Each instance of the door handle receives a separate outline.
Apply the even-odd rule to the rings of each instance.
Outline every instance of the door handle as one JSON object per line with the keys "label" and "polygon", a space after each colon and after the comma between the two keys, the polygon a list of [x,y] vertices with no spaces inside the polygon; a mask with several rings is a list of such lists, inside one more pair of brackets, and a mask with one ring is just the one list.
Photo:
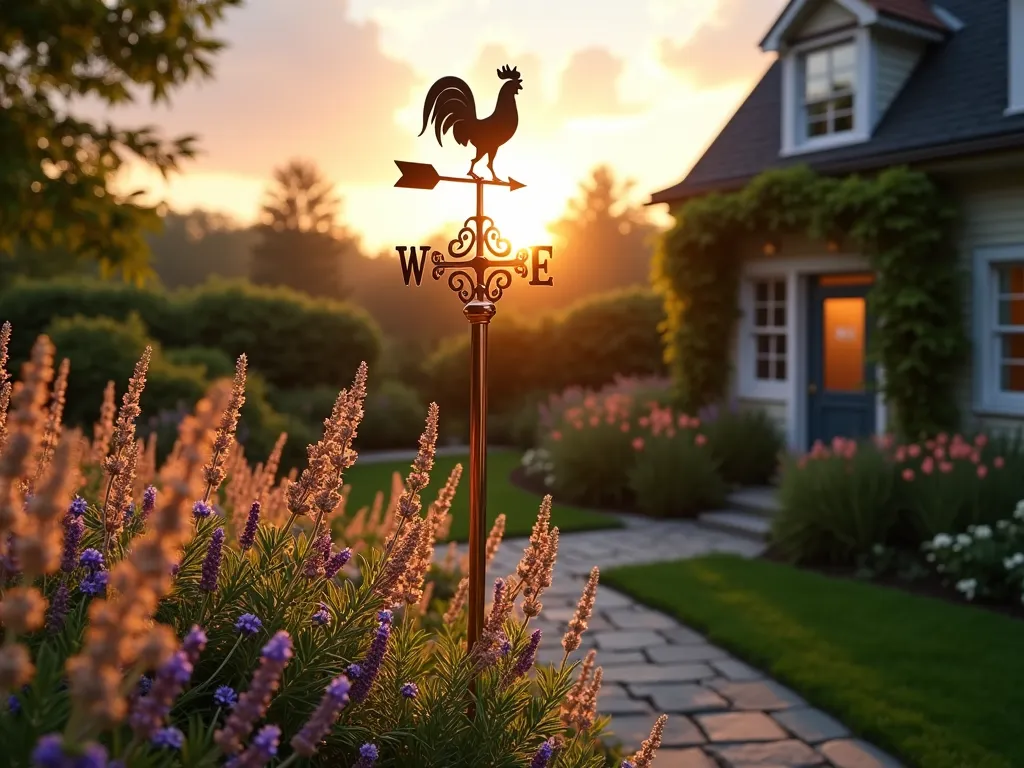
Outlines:
{"label": "door handle", "polygon": [[808,386],[808,394],[813,396],[817,394],[817,387],[816,383],[811,382]]}

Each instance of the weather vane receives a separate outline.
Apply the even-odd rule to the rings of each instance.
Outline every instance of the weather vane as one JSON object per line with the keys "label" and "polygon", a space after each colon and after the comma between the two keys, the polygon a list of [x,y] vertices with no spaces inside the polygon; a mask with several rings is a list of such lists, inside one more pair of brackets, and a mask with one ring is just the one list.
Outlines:
{"label": "weather vane", "polygon": [[[422,136],[431,121],[439,144],[449,129],[458,145],[474,145],[476,152],[466,177],[440,175],[431,164],[395,161],[402,175],[394,186],[430,190],[443,181],[476,185],[476,211],[447,246],[447,256],[427,245],[396,246],[405,283],[420,286],[427,254],[433,267],[432,276],[436,281],[447,275],[449,287],[457,293],[471,326],[470,449],[469,615],[468,644],[471,649],[480,636],[483,627],[485,596],[486,491],[487,343],[489,323],[505,288],[510,287],[513,275],[530,278],[531,285],[552,285],[553,279],[547,275],[551,246],[534,246],[519,249],[514,255],[509,240],[503,239],[493,220],[484,214],[484,186],[505,186],[512,192],[526,186],[510,177],[504,182],[495,173],[494,160],[498,150],[516,133],[519,121],[516,96],[523,86],[519,71],[506,65],[496,72],[502,84],[493,114],[478,119],[473,91],[463,79],[452,76],[442,77],[432,85],[424,102]],[[486,156],[492,179],[483,179],[475,172],[476,164]]]}

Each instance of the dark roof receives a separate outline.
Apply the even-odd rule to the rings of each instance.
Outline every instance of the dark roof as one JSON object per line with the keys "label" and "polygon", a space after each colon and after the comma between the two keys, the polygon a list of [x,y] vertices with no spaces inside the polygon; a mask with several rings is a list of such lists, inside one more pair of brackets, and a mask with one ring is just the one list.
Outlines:
{"label": "dark roof", "polygon": [[866,0],[879,13],[912,21],[927,26],[943,30],[948,28],[936,14],[927,0]]}
{"label": "dark roof", "polygon": [[1005,116],[1008,91],[1008,41],[1007,0],[941,0],[941,5],[965,25],[943,42],[931,46],[876,128],[871,140],[850,146],[782,158],[779,154],[781,146],[781,64],[776,61],[682,182],[652,195],[651,203],[673,202],[712,191],[738,188],[766,169],[804,163],[824,172],[841,173],[956,156],[989,149],[1024,146],[1024,114]]}

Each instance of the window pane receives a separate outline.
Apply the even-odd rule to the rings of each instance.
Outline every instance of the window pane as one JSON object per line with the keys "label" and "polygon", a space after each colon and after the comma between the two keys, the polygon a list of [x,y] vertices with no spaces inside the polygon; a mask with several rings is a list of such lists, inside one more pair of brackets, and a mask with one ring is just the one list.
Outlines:
{"label": "window pane", "polygon": [[774,375],[776,380],[784,381],[786,378],[786,363],[785,359],[776,359],[774,367]]}
{"label": "window pane", "polygon": [[852,73],[855,69],[856,65],[856,53],[854,43],[846,43],[831,48],[833,69],[833,73],[848,72]]}
{"label": "window pane", "polygon": [[1001,359],[1006,362],[1015,361],[1024,364],[1024,333],[1008,333],[1001,336]]}
{"label": "window pane", "polygon": [[769,360],[765,358],[758,358],[756,365],[756,378],[760,380],[769,380],[771,377],[771,364]]}
{"label": "window pane", "polygon": [[812,120],[822,119],[826,117],[828,112],[828,101],[818,101],[820,102],[810,103],[806,107],[807,111],[808,119]]}
{"label": "window pane", "polygon": [[755,327],[768,327],[768,310],[766,306],[756,308],[755,313]]}
{"label": "window pane", "polygon": [[845,113],[852,112],[854,104],[854,99],[853,95],[844,95],[836,98],[832,101],[833,109],[833,113]]}
{"label": "window pane", "polygon": [[807,79],[818,78],[827,78],[828,72],[828,66],[829,50],[825,49],[809,53],[806,57],[805,70]]}
{"label": "window pane", "polygon": [[779,280],[774,283],[774,298],[776,302],[784,302],[786,298],[786,282]]}
{"label": "window pane", "polygon": [[864,298],[860,297],[845,298],[826,298],[823,303],[824,327],[824,384],[826,391],[853,392],[862,390],[865,358],[864,336],[866,307]]}
{"label": "window pane", "polygon": [[1024,364],[1019,365],[1003,365],[1001,369],[1001,390],[1005,392],[1024,392]]}
{"label": "window pane", "polygon": [[785,327],[786,321],[785,306],[775,305],[773,315],[773,325],[776,327]]}
{"label": "window pane", "polygon": [[809,121],[807,128],[807,133],[809,137],[813,137],[825,135],[829,134],[829,128],[827,119]]}
{"label": "window pane", "polygon": [[1024,265],[1006,265],[997,268],[999,279],[999,290],[1000,294],[1024,294]]}
{"label": "window pane", "polygon": [[852,115],[836,117],[834,124],[834,129],[836,132],[851,131],[853,130],[853,118]]}
{"label": "window pane", "polygon": [[998,321],[1000,325],[1024,325],[1024,294],[1019,298],[1003,299],[999,300]]}
{"label": "window pane", "polygon": [[768,356],[771,352],[771,337],[767,335],[756,335],[756,348],[758,356]]}
{"label": "window pane", "polygon": [[757,302],[766,302],[769,296],[768,283],[764,281],[757,281],[755,284],[755,298]]}
{"label": "window pane", "polygon": [[786,355],[786,338],[785,334],[778,334],[774,336],[774,351],[776,356],[783,357]]}
{"label": "window pane", "polygon": [[822,100],[828,97],[832,91],[832,85],[829,77],[807,77],[805,84],[805,102],[809,103]]}

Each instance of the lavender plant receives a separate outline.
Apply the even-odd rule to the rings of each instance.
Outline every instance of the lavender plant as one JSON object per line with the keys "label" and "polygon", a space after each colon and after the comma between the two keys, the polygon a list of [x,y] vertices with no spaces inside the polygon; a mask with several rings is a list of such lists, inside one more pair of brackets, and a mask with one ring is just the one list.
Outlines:
{"label": "lavender plant", "polygon": [[[233,437],[245,393],[246,359],[240,356],[233,382],[218,382],[179,425],[179,438],[168,459],[158,469],[154,445],[134,433],[150,355],[143,355],[117,409],[111,384],[91,440],[60,425],[67,365],[54,378],[54,347],[42,336],[15,387],[5,368],[10,326],[5,324],[0,336],[0,698],[0,737],[5,765],[44,768],[78,768],[227,765],[237,768],[300,763],[345,766],[540,766],[544,768],[599,768],[606,763],[601,733],[608,720],[596,712],[602,673],[591,653],[579,674],[566,660],[586,628],[597,587],[595,568],[566,637],[562,664],[535,666],[542,633],[529,627],[551,582],[559,530],[550,526],[550,498],[546,498],[517,571],[496,583],[483,637],[470,654],[465,645],[465,581],[447,605],[445,622],[426,622],[426,584],[458,481],[458,470],[424,512],[421,497],[432,471],[439,410],[431,405],[416,459],[370,546],[350,535],[352,524],[332,525],[344,513],[344,473],[357,459],[354,443],[364,406],[367,370],[361,366],[351,387],[341,391],[304,471],[275,480],[283,437],[265,462],[251,467]],[[649,766],[664,723],[660,720],[648,743],[622,766]],[[490,557],[500,544],[501,526],[491,533]]]}

